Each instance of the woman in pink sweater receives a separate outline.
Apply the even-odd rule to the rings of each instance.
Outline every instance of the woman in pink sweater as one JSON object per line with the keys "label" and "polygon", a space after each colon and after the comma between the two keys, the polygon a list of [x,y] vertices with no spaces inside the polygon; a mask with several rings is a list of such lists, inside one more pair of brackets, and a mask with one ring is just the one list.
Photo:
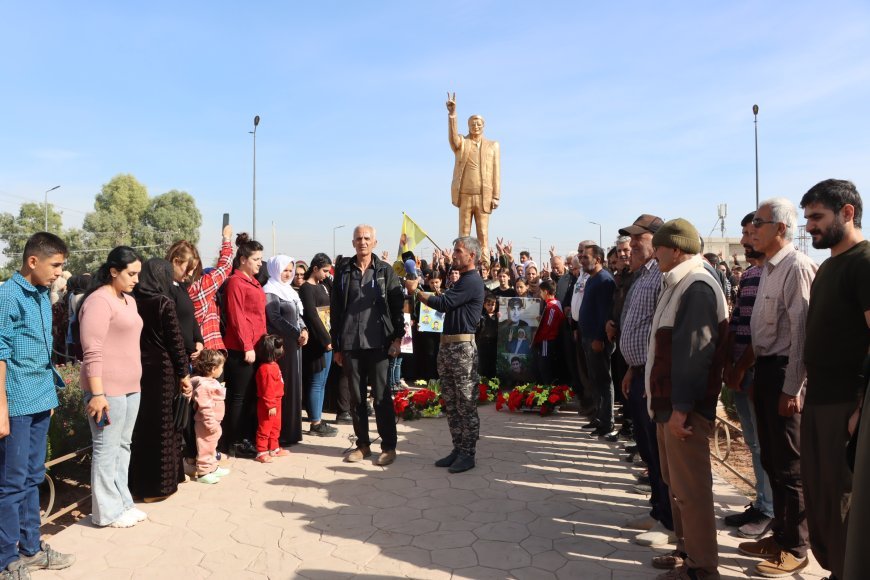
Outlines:
{"label": "woman in pink sweater", "polygon": [[127,483],[132,435],[139,409],[141,368],[139,340],[143,325],[134,299],[130,294],[137,283],[141,265],[141,258],[130,247],[120,246],[111,251],[95,276],[95,287],[82,299],[78,314],[80,339],[84,355],[81,370],[81,381],[93,442],[92,477],[92,521],[96,526],[130,527],[145,519],[146,515],[135,507]]}

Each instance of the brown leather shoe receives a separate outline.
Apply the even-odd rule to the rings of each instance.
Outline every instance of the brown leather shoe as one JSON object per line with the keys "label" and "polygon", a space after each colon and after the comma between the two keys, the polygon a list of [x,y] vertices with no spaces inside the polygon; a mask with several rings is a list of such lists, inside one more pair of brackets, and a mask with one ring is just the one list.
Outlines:
{"label": "brown leather shoe", "polygon": [[738,550],[741,554],[752,557],[767,559],[778,557],[782,551],[780,547],[772,536],[769,536],[757,541],[743,542],[738,545]]}
{"label": "brown leather shoe", "polygon": [[370,446],[363,446],[355,449],[346,455],[344,459],[345,462],[351,462],[349,463],[359,462],[366,458],[371,456]]}
{"label": "brown leather shoe", "polygon": [[376,465],[381,466],[386,466],[391,464],[395,461],[396,457],[396,450],[390,450],[388,451],[383,451],[379,456],[376,461]]}
{"label": "brown leather shoe", "polygon": [[768,578],[775,578],[793,575],[807,567],[809,561],[807,557],[799,558],[786,551],[781,551],[777,556],[771,559],[760,563],[754,568],[757,575]]}

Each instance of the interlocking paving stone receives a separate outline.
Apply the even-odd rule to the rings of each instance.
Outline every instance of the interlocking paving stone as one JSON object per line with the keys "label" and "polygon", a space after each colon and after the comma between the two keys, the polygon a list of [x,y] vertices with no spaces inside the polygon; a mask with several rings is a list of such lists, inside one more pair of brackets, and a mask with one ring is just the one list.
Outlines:
{"label": "interlocking paving stone", "polygon": [[[645,548],[630,542],[636,532],[622,526],[648,509],[647,497],[629,492],[639,468],[620,460],[621,445],[590,439],[579,428],[585,422],[572,412],[546,416],[497,412],[492,405],[480,408],[482,426],[475,470],[452,475],[432,463],[451,451],[446,421],[434,419],[399,424],[398,459],[385,469],[373,464],[379,450],[373,448],[373,458],[353,465],[341,462],[351,426],[339,426],[340,438],[311,438],[292,448],[291,456],[266,465],[240,459],[224,462],[233,472],[216,485],[183,484],[175,495],[164,502],[139,506],[150,518],[132,529],[95,528],[87,518],[50,538],[53,548],[76,553],[79,562],[67,570],[38,572],[38,579],[173,579],[177,578],[288,579],[395,578],[628,580],[653,578],[661,572],[650,567],[651,558],[673,547]],[[723,514],[742,509],[747,500],[719,477],[714,477],[721,573],[724,578],[744,578],[755,562],[736,553],[740,538],[720,523]],[[818,578],[824,574],[814,562],[801,577]]]}

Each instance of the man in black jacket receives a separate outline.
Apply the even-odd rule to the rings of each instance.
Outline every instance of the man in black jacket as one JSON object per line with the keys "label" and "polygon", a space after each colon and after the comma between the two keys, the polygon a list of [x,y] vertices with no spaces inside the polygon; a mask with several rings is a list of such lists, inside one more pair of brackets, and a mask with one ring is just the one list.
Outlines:
{"label": "man in black jacket", "polygon": [[354,229],[353,240],[356,256],[338,267],[333,286],[330,309],[332,343],[335,350],[335,362],[342,367],[350,388],[352,416],[357,447],[344,458],[348,462],[358,462],[371,455],[366,400],[367,385],[371,384],[378,432],[382,440],[382,452],[376,463],[382,466],[391,464],[396,458],[397,435],[392,397],[387,384],[388,357],[400,356],[400,345],[404,330],[403,308],[404,294],[398,278],[391,266],[374,255],[373,251],[377,244],[375,227],[360,224]]}

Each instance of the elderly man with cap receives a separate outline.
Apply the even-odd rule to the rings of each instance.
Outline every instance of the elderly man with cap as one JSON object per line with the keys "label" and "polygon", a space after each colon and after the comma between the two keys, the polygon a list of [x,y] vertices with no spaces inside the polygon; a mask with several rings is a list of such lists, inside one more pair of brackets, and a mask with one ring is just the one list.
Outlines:
{"label": "elderly man with cap", "polygon": [[[661,274],[653,249],[653,236],[663,224],[662,218],[644,213],[631,225],[619,230],[620,236],[630,236],[630,266],[635,280],[626,297],[624,307],[619,321],[613,321],[613,332],[618,335],[620,349],[629,367],[622,381],[621,388],[627,402],[627,411],[634,422],[636,443],[639,455],[647,465],[651,491],[649,513],[627,523],[625,527],[642,531],[633,541],[641,545],[656,546],[675,541],[669,490],[662,477],[655,424],[648,415],[645,396],[645,371],[651,323],[661,286]],[[682,558],[676,553],[654,559],[655,567],[672,568],[682,563]]]}
{"label": "elderly man with cap", "polygon": [[658,578],[719,578],[717,536],[714,513],[709,444],[713,430],[725,356],[728,318],[725,296],[718,282],[704,267],[700,253],[700,237],[695,227],[683,218],[665,222],[652,237],[655,255],[662,273],[662,288],[651,324],[645,382],[648,411],[656,423],[657,437],[663,477],[671,492],[671,507],[677,541],[677,555],[684,560],[677,569],[663,574]]}

